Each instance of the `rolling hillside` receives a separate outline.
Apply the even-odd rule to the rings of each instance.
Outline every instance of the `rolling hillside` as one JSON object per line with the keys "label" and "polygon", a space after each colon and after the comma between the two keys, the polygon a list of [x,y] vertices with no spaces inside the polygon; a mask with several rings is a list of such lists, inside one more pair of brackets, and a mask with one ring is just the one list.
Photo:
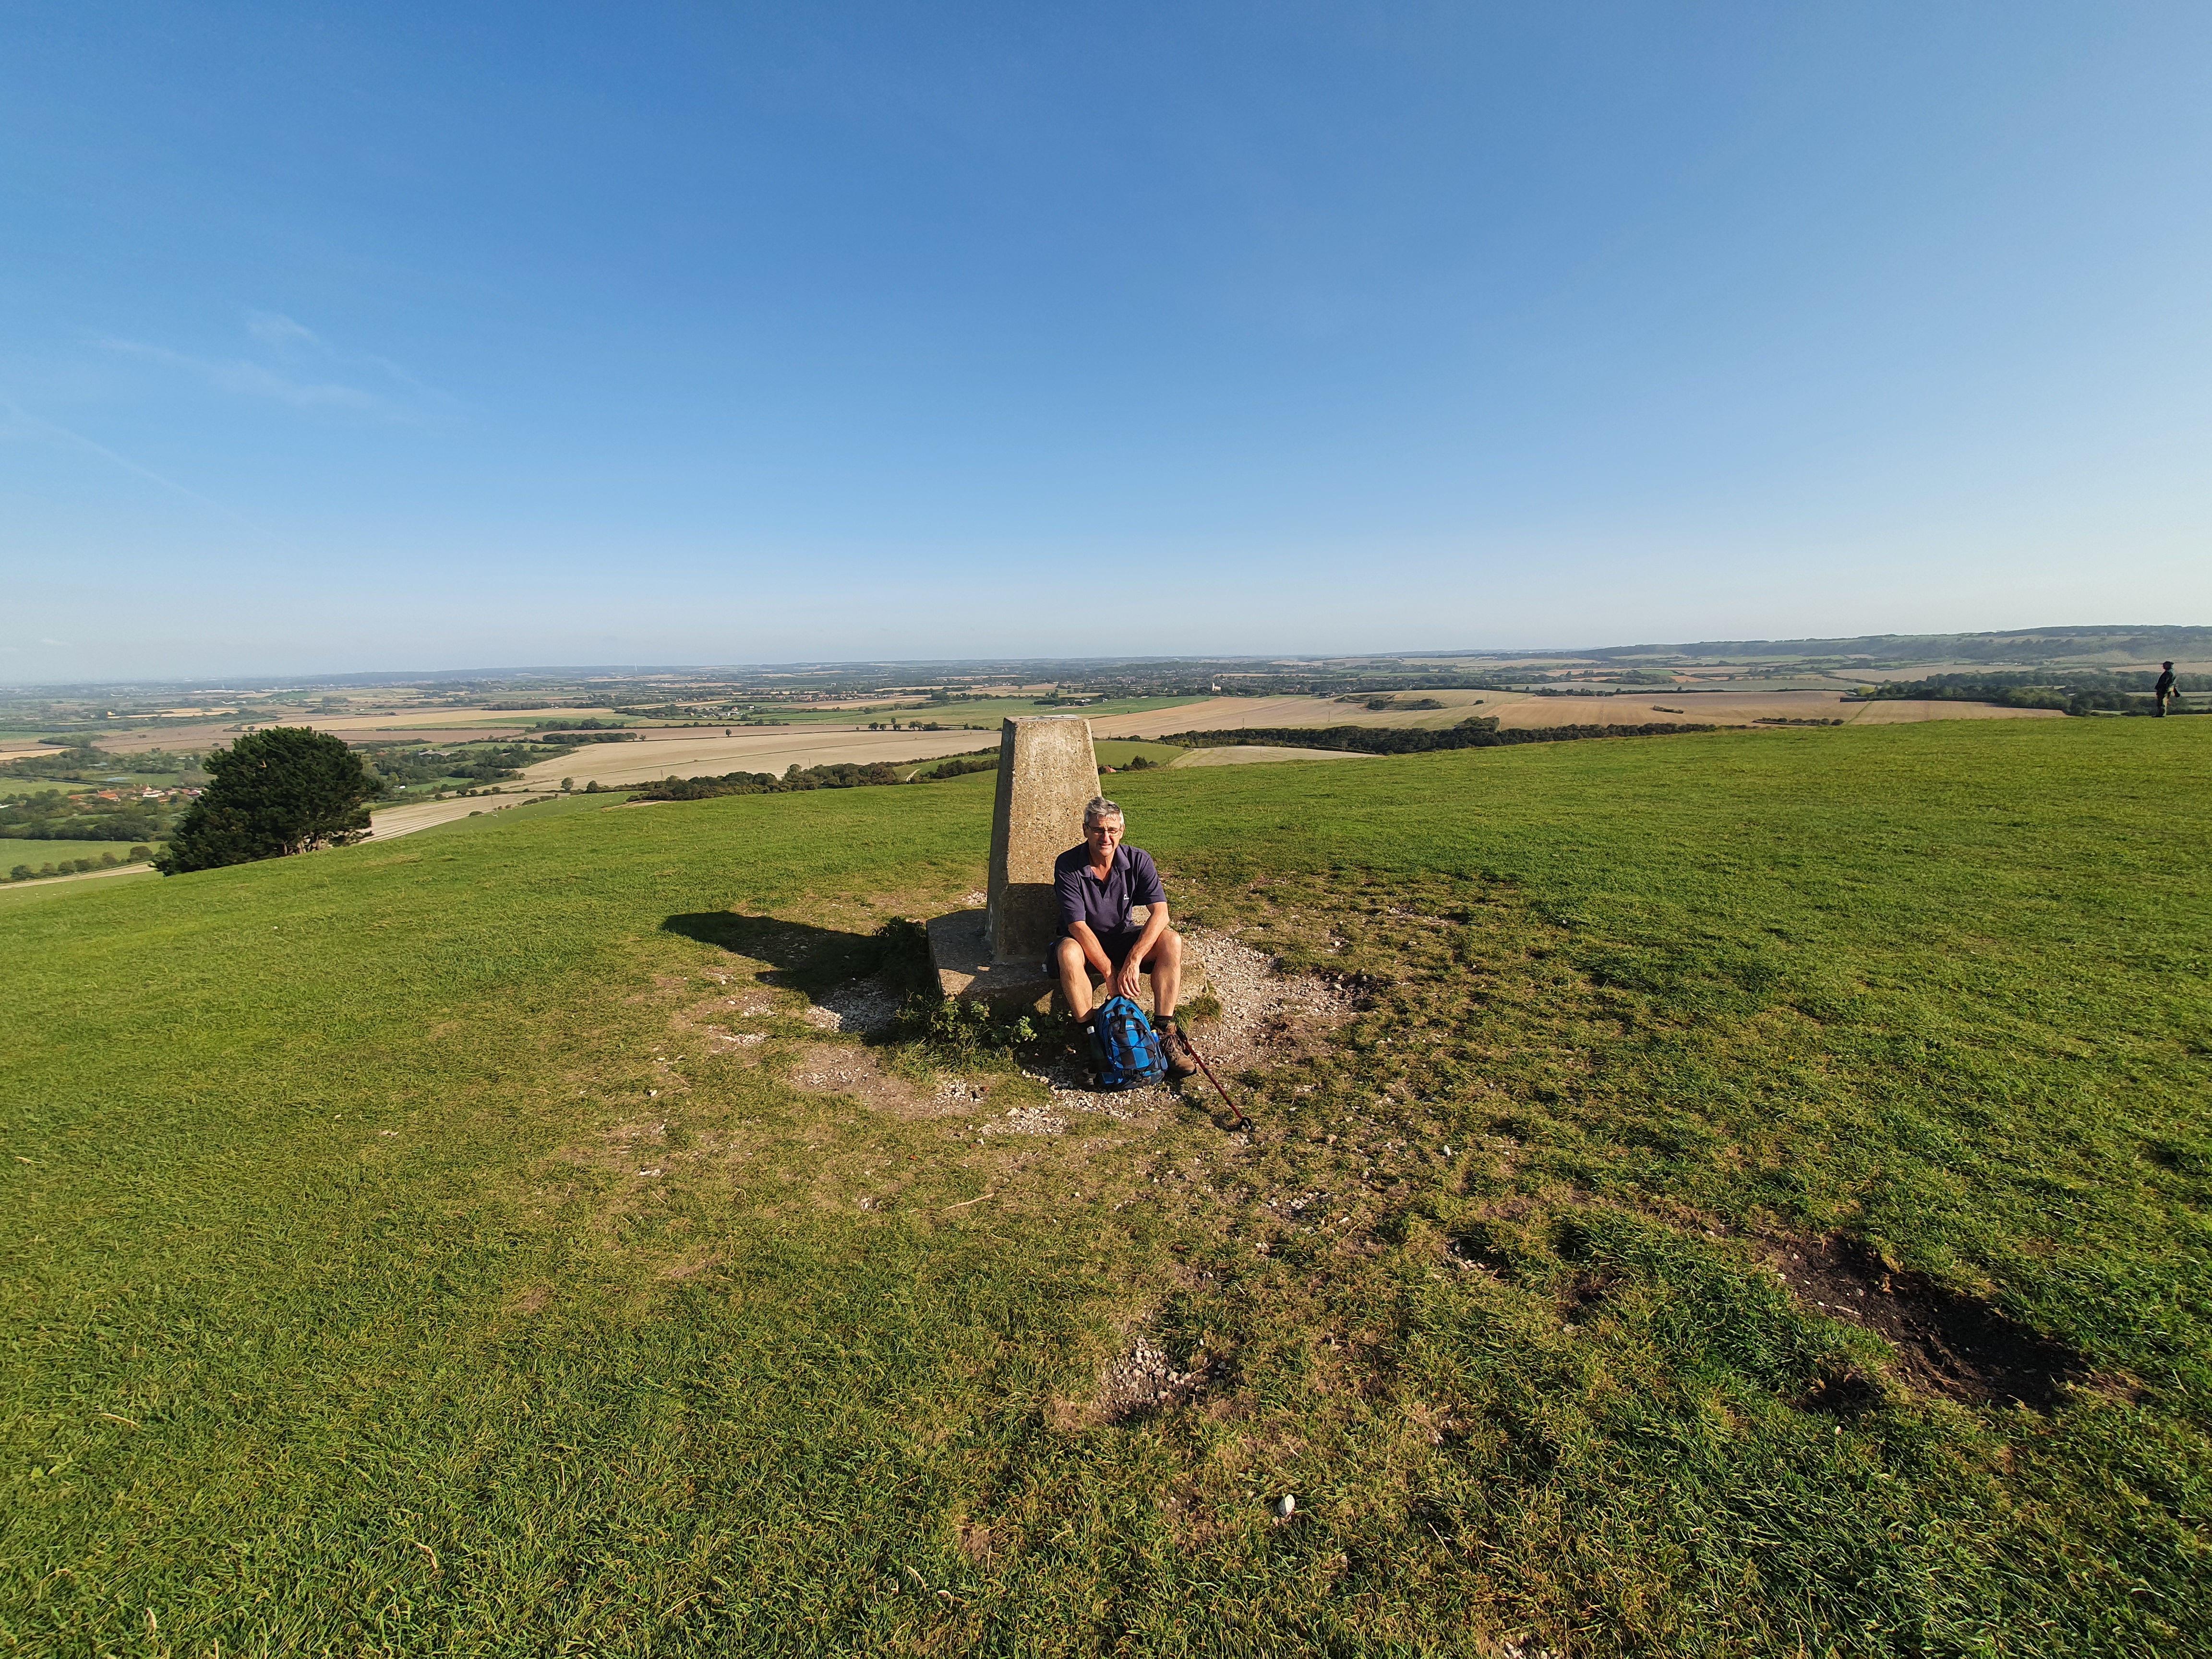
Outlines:
{"label": "rolling hillside", "polygon": [[1331,988],[1343,1023],[1289,1030],[1235,1079],[1257,1127],[1235,1137],[1197,1092],[1105,1110],[1017,1070],[981,1034],[875,1023],[913,963],[908,918],[963,903],[982,876],[993,779],[605,810],[577,799],[334,853],[158,881],[93,882],[0,895],[8,1038],[0,1645],[10,1651],[1171,1651],[2136,1654],[2179,1651],[2203,1626],[2212,1526],[2212,721],[2051,720],[1698,735],[1304,765],[1159,769],[1114,781],[1187,926]]}

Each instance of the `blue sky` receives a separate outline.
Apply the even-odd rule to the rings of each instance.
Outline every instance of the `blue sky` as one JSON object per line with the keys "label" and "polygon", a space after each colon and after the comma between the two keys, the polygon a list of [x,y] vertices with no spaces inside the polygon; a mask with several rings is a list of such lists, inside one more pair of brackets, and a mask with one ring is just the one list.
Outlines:
{"label": "blue sky", "polygon": [[2212,618],[2212,9],[2192,5],[1478,5],[204,6],[0,3],[0,678],[16,682],[513,665],[1472,647]]}

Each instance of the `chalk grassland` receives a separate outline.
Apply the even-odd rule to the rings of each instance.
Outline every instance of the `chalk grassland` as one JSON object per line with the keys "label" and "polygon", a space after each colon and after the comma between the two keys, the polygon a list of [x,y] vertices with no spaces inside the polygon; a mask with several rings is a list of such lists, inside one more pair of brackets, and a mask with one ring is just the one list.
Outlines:
{"label": "chalk grassland", "polygon": [[[2141,1655],[2202,1645],[2212,1522],[2212,876],[2197,842],[2212,806],[2212,721],[2059,720],[1698,736],[1372,760],[1357,767],[1165,769],[1115,781],[1186,921],[1346,975],[1361,1006],[1306,1061],[1234,1079],[1258,1126],[1248,1145],[1190,1105],[1137,1122],[1074,1113],[1065,1137],[983,1135],[1037,1086],[981,1062],[858,1047],[799,1018],[811,998],[884,960],[878,921],[955,905],[981,881],[993,780],[466,821],[409,841],[171,879],[48,888],[1,908],[0,1003],[10,1011],[0,1218],[0,1644],[15,1651],[1259,1652]],[[1894,1348],[1843,1310],[1919,1285],[1969,1295],[1938,1343]],[[1841,1290],[1802,1271],[1832,1231],[1888,1257]]]}
{"label": "chalk grassland", "polygon": [[1841,719],[1851,723],[1944,719],[2065,718],[2057,711],[2008,708],[1954,702],[1918,702],[1862,705],[1827,690],[1775,690],[1750,688],[1739,690],[1638,692],[1598,696],[1542,696],[1519,693],[1444,690],[1402,692],[1401,702],[1430,698],[1445,705],[1440,710],[1368,709],[1363,702],[1306,696],[1216,698],[1176,709],[1171,720],[1123,715],[1093,722],[1098,735],[1166,735],[1176,732],[1334,725],[1444,728],[1470,716],[1496,717],[1505,728],[1527,728],[1579,724],[1630,725],[1663,723],[1745,725],[1761,719]]}

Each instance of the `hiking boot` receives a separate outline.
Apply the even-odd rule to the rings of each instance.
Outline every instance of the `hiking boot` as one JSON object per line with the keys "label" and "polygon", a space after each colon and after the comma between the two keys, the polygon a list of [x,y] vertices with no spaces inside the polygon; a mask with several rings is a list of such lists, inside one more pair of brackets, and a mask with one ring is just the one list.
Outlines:
{"label": "hiking boot", "polygon": [[1160,1033],[1161,1052],[1169,1076],[1179,1079],[1194,1075],[1200,1069],[1190,1048],[1178,1028],[1169,1027]]}

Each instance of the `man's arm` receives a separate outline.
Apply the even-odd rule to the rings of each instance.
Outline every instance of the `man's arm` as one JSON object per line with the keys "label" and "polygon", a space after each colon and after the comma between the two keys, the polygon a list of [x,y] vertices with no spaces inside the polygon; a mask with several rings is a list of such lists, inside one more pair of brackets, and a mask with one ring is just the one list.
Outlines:
{"label": "man's arm", "polygon": [[1079,919],[1068,924],[1066,936],[1077,942],[1090,966],[1110,981],[1115,977],[1116,967],[1086,921]]}
{"label": "man's arm", "polygon": [[1077,942],[1091,968],[1111,980],[1115,967],[1085,918],[1080,868],[1055,868],[1055,885],[1064,934]]}
{"label": "man's arm", "polygon": [[1111,972],[1115,993],[1136,1000],[1141,987],[1141,965],[1170,924],[1169,908],[1164,898],[1152,904],[1147,922],[1123,962]]}
{"label": "man's arm", "polygon": [[1136,942],[1115,975],[1115,990],[1135,1000],[1140,987],[1141,965],[1170,924],[1165,890],[1151,855],[1138,849],[1125,849],[1133,862],[1130,896],[1132,903],[1148,906],[1148,919]]}

